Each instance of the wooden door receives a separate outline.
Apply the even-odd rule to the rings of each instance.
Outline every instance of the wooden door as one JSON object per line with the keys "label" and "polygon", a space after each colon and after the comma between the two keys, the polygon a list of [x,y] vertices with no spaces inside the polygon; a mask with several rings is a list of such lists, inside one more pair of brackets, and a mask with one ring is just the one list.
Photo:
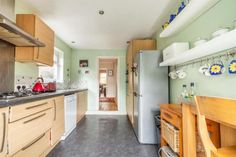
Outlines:
{"label": "wooden door", "polygon": [[7,153],[7,140],[6,136],[7,138],[8,124],[8,118],[9,108],[3,108],[1,109],[0,110],[0,157],[6,157]]}
{"label": "wooden door", "polygon": [[60,96],[60,97],[53,98],[54,104],[54,119],[53,124],[51,130],[51,145],[53,146],[57,144],[60,140],[65,131],[65,127],[64,110],[64,96]]}

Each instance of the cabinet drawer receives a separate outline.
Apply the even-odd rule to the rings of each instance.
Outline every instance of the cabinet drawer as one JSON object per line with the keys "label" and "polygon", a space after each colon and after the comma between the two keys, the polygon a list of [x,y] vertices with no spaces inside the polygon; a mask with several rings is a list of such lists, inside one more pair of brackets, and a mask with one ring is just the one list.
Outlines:
{"label": "cabinet drawer", "polygon": [[14,106],[10,108],[10,122],[13,122],[26,117],[34,114],[48,109],[53,107],[53,105],[54,101],[51,99],[44,99],[46,100],[37,101],[20,105]]}
{"label": "cabinet drawer", "polygon": [[172,113],[165,110],[162,110],[161,113],[161,118],[165,120],[173,125],[178,128],[182,127],[181,126],[181,118],[176,115],[177,114],[172,114]]}
{"label": "cabinet drawer", "polygon": [[34,139],[32,142],[23,148],[18,152],[14,155],[11,157],[40,157],[48,148],[49,150],[50,144],[50,131],[47,131],[47,132]]}
{"label": "cabinet drawer", "polygon": [[18,151],[25,147],[44,133],[52,127],[53,117],[53,108],[46,110],[38,113],[34,115],[28,117],[9,124],[8,129],[8,136],[9,152],[10,156],[14,154]]}

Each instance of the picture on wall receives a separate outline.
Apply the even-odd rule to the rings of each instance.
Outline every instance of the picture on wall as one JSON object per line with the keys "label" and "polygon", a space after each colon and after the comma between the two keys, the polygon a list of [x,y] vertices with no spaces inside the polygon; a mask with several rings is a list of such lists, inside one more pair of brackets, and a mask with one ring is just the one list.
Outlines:
{"label": "picture on wall", "polygon": [[113,70],[108,70],[108,76],[113,76]]}
{"label": "picture on wall", "polygon": [[80,60],[79,63],[80,67],[88,67],[88,60]]}

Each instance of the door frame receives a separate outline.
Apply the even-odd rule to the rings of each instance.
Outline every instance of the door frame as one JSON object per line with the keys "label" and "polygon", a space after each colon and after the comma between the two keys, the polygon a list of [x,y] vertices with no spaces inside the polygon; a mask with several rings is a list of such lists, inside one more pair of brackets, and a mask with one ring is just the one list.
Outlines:
{"label": "door frame", "polygon": [[[97,100],[98,104],[97,102],[97,111],[102,112],[119,112],[120,110],[120,106],[119,104],[120,100],[119,95],[120,97],[120,60],[119,56],[98,56],[97,59],[97,63],[96,63],[98,68],[97,69],[97,87],[98,91],[97,96],[98,99]],[[117,111],[100,111],[99,108],[99,83],[100,79],[99,76],[100,78],[99,73],[99,64],[100,66],[99,62],[100,64],[99,60],[102,59],[117,59],[117,65],[116,69],[117,71],[116,86],[116,91],[117,107]]]}

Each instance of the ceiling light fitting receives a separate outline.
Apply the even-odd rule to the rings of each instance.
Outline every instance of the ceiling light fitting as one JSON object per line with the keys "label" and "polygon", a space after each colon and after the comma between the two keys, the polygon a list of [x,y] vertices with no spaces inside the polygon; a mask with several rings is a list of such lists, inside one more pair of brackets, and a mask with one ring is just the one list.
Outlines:
{"label": "ceiling light fitting", "polygon": [[99,14],[102,15],[104,15],[105,12],[103,10],[99,10]]}

